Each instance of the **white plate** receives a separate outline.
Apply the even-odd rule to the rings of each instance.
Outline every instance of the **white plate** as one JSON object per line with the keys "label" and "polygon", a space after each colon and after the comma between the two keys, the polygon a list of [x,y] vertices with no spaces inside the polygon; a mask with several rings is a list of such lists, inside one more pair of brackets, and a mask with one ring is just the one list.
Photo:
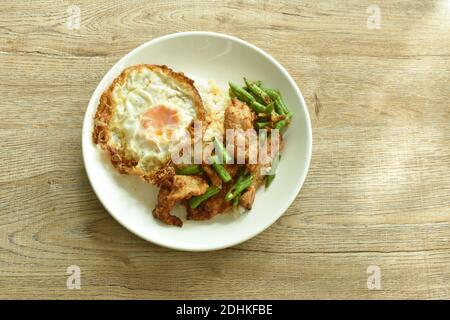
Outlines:
{"label": "white plate", "polygon": [[[280,217],[296,197],[305,179],[309,166],[312,147],[312,136],[309,116],[305,102],[295,83],[286,70],[272,57],[260,49],[242,40],[226,35],[207,32],[188,32],[168,35],[148,42],[133,50],[112,67],[103,78],[93,94],[85,115],[82,136],[82,145],[84,161],[87,173],[93,188],[101,202],[114,218],[133,233],[149,241],[159,245],[180,250],[201,251],[220,249],[236,245],[253,237],[267,228]],[[203,222],[185,220],[182,228],[168,226],[154,219],[151,213],[156,201],[157,188],[142,182],[137,178],[116,173],[109,162],[92,140],[93,117],[101,94],[113,80],[126,67],[140,63],[157,64],[166,64],[174,70],[184,73],[195,78],[210,79],[226,89],[228,80],[242,84],[242,76],[262,80],[266,86],[280,89],[287,104],[294,114],[292,122],[285,135],[285,147],[275,180],[267,191],[263,187],[258,190],[253,208],[250,212],[240,215],[224,214]]]}

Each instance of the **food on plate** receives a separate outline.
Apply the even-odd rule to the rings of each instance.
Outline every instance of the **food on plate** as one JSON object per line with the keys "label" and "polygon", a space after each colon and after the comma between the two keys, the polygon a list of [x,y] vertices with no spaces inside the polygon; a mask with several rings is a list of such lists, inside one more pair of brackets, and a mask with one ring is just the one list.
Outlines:
{"label": "food on plate", "polygon": [[163,180],[158,197],[158,201],[153,213],[154,217],[166,223],[178,226],[182,226],[182,222],[180,218],[170,215],[171,210],[177,201],[190,198],[194,196],[203,196],[208,190],[210,188],[206,180],[198,176],[191,176],[175,175],[166,180]]}
{"label": "food on plate", "polygon": [[[228,90],[224,90],[211,81],[193,81],[182,73],[178,73],[165,66],[151,65],[137,65],[125,69],[102,95],[95,117],[93,140],[103,149],[120,173],[136,175],[160,188],[156,205],[152,212],[154,217],[168,225],[183,226],[182,218],[172,215],[172,210],[177,203],[186,207],[188,220],[207,220],[221,213],[248,210],[252,208],[258,188],[265,183],[266,190],[275,178],[283,147],[283,134],[292,119],[292,113],[287,107],[279,91],[263,86],[262,81],[250,81],[244,77],[243,86],[230,82]],[[198,142],[201,147],[198,153]]]}
{"label": "food on plate", "polygon": [[125,69],[101,96],[94,121],[93,139],[109,156],[112,164],[122,173],[136,175],[151,183],[156,183],[155,176],[159,168],[163,167],[170,159],[171,152],[182,140],[186,130],[194,120],[205,121],[205,113],[202,100],[192,80],[181,73],[174,72],[166,66],[150,65],[136,65]]}

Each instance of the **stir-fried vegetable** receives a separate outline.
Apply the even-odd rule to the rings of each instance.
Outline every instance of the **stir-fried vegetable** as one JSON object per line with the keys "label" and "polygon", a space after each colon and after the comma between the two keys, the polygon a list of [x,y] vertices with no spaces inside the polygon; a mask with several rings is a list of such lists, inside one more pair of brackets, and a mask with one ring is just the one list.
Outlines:
{"label": "stir-fried vegetable", "polygon": [[194,165],[189,165],[184,167],[176,168],[175,171],[177,175],[195,175],[200,174],[203,172],[200,166],[198,165],[192,164]]}
{"label": "stir-fried vegetable", "polygon": [[220,177],[221,180],[225,182],[229,182],[232,178],[226,169],[221,163],[218,159],[217,156],[213,156],[211,159],[211,164],[219,177]]}
{"label": "stir-fried vegetable", "polygon": [[220,188],[214,186],[210,186],[203,195],[195,196],[189,199],[189,206],[194,209],[198,207],[201,203],[215,195],[219,193],[220,192]]}
{"label": "stir-fried vegetable", "polygon": [[242,178],[244,179],[239,179],[227,193],[225,196],[225,201],[230,201],[241,194],[241,193],[251,185],[253,180],[253,176],[251,175],[247,175],[249,176]]}

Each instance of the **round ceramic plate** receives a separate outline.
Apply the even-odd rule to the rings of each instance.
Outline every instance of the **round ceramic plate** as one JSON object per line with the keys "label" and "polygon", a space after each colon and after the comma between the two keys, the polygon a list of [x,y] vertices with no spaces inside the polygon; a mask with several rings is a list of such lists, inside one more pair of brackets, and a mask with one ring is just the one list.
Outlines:
{"label": "round ceramic plate", "polygon": [[[312,147],[312,136],[309,115],[303,98],[295,83],[288,73],[277,61],[264,51],[242,40],[227,35],[207,32],[188,32],[168,35],[148,42],[130,52],[108,71],[94,92],[90,101],[85,115],[82,133],[82,145],[84,161],[87,173],[93,188],[101,202],[113,217],[131,232],[153,243],[175,249],[193,251],[205,251],[229,247],[250,239],[264,230],[276,221],[285,211],[296,197],[305,179],[309,166]],[[242,77],[262,80],[266,86],[279,89],[293,114],[293,119],[285,135],[285,149],[275,179],[267,191],[263,186],[258,190],[252,210],[243,214],[222,214],[208,221],[193,221],[185,220],[182,228],[166,225],[153,218],[151,211],[155,206],[158,189],[133,176],[121,175],[115,171],[109,161],[92,140],[93,119],[101,94],[125,67],[141,63],[152,64],[164,64],[195,79],[213,80],[220,86],[226,89],[228,81],[242,83]],[[186,215],[183,208],[177,208],[177,215],[182,217]]]}

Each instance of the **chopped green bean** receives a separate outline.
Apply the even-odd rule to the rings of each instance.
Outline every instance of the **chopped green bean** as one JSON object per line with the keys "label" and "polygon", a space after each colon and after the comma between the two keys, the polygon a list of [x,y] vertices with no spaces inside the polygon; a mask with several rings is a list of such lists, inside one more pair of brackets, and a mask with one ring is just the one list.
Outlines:
{"label": "chopped green bean", "polygon": [[245,84],[246,82],[247,87],[252,94],[257,97],[266,104],[269,104],[271,101],[271,99],[268,94],[257,85],[257,84],[249,82],[246,78],[244,78]]}
{"label": "chopped green bean", "polygon": [[256,122],[256,128],[259,129],[263,129],[268,127],[269,123],[270,122],[264,121],[258,121],[260,122]]}
{"label": "chopped green bean", "polygon": [[[238,178],[236,180],[235,184],[237,184],[241,182],[244,178],[245,174],[245,168],[244,170],[241,168],[238,173]],[[240,197],[242,193],[241,191],[232,201],[233,201],[233,206],[236,207],[238,206]]]}
{"label": "chopped green bean", "polygon": [[240,196],[235,197],[232,201],[233,201],[233,207],[237,207],[239,203]]}
{"label": "chopped green bean", "polygon": [[213,142],[215,146],[216,155],[219,157],[223,157],[222,158],[223,161],[220,163],[227,163],[230,161],[231,157],[230,155],[222,143],[215,137],[213,137]]}
{"label": "chopped green bean", "polygon": [[215,195],[219,193],[220,192],[220,188],[214,186],[210,186],[203,195],[195,196],[189,199],[189,206],[194,209],[198,207],[201,203]]}
{"label": "chopped green bean", "polygon": [[289,123],[292,117],[292,113],[293,112],[289,111],[288,112],[286,115],[285,120]]}
{"label": "chopped green bean", "polygon": [[286,126],[287,125],[287,121],[285,120],[281,120],[279,121],[275,124],[274,129],[278,129],[279,130]]}
{"label": "chopped green bean", "polygon": [[265,188],[267,189],[271,184],[275,178],[275,173],[278,166],[279,162],[281,158],[281,155],[278,151],[275,156],[273,160],[271,165],[271,169],[269,173],[266,177],[265,184]]}
{"label": "chopped green bean", "polygon": [[231,201],[232,200],[251,185],[253,180],[253,176],[249,175],[241,180],[236,182],[234,186],[229,190],[225,196],[225,200],[227,201]]}
{"label": "chopped green bean", "polygon": [[266,109],[266,107],[258,102],[257,101],[253,101],[250,105],[251,108],[257,113],[264,113]]}
{"label": "chopped green bean", "polygon": [[229,91],[229,95],[231,99],[235,97],[236,97],[236,96],[230,86]]}
{"label": "chopped green bean", "polygon": [[212,160],[212,163],[211,163],[216,172],[221,179],[221,180],[225,182],[229,182],[232,179],[230,175],[224,166],[220,164],[216,156],[213,156],[211,160]]}
{"label": "chopped green bean", "polygon": [[272,100],[275,101],[275,109],[277,113],[284,115],[288,113],[289,113],[289,111],[284,102],[280,94],[280,93],[275,90],[267,88],[265,88],[263,89]]}
{"label": "chopped green bean", "polygon": [[251,82],[246,79],[248,78],[244,77],[243,80],[244,78],[245,85],[246,85],[244,89],[245,89],[249,92],[250,92],[250,88]]}
{"label": "chopped green bean", "polygon": [[229,82],[230,89],[231,89],[233,93],[238,99],[248,103],[251,104],[254,102],[256,102],[256,99],[248,92],[242,88],[233,83]]}
{"label": "chopped green bean", "polygon": [[266,189],[269,188],[269,187],[273,181],[275,177],[275,174],[271,175],[268,175],[266,178],[265,183],[265,187]]}
{"label": "chopped green bean", "polygon": [[192,175],[201,174],[202,172],[201,166],[193,164],[195,165],[191,165],[184,167],[176,168],[175,171],[177,175]]}
{"label": "chopped green bean", "polygon": [[274,109],[275,103],[273,100],[272,102],[268,104],[265,108],[265,111],[264,112],[268,114],[271,114]]}

